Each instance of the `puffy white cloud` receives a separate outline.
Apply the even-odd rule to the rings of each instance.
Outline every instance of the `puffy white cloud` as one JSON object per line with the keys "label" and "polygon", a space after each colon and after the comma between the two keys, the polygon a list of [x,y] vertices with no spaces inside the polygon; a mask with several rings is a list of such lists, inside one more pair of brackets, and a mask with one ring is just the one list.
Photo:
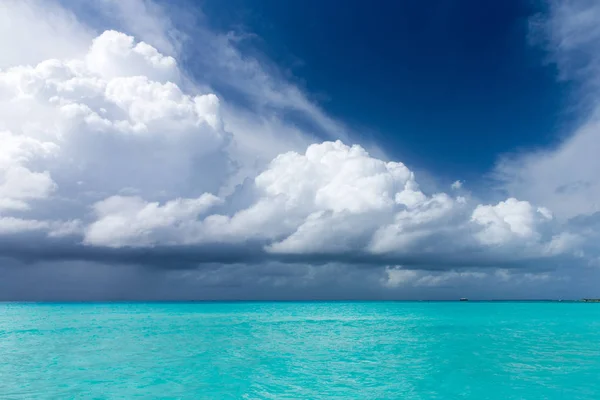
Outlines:
{"label": "puffy white cloud", "polygon": [[360,146],[347,146],[338,141],[309,146],[304,155],[292,152],[278,156],[267,169],[256,178],[256,185],[269,197],[283,196],[288,205],[338,212],[358,213],[391,209],[396,202],[402,202],[401,194],[406,186],[412,191],[410,187],[415,177],[402,163],[386,162],[373,158]]}
{"label": "puffy white cloud", "polygon": [[0,211],[8,209],[25,210],[29,208],[27,201],[46,198],[55,190],[56,186],[47,171],[33,171],[27,168],[29,161],[37,157],[49,157],[57,149],[52,143],[39,141],[35,139],[21,135],[13,135],[9,131],[0,132]]}
{"label": "puffy white cloud", "polygon": [[175,195],[199,195],[205,191],[218,189],[230,166],[223,149],[228,140],[221,121],[219,99],[213,94],[186,94],[170,78],[177,79],[178,71],[175,59],[163,56],[150,46],[118,32],[108,31],[96,37],[84,59],[60,60],[46,60],[35,66],[16,66],[0,72],[0,129],[4,130],[0,135],[0,203],[3,208],[26,209],[25,200],[43,198],[54,192],[63,197],[73,198],[78,196],[80,190],[95,191],[98,197],[114,194],[127,187],[151,198]]}
{"label": "puffy white cloud", "polygon": [[198,216],[219,202],[218,198],[209,194],[205,194],[195,199],[178,199],[169,201],[162,205],[157,202],[149,203],[138,197],[113,196],[95,204],[93,209],[98,219],[86,228],[85,241],[95,245],[114,247],[130,246],[134,247],[161,244],[182,244],[186,242],[186,232],[194,223]]}
{"label": "puffy white cloud", "polygon": [[[200,90],[187,79],[174,58],[127,34],[106,30],[80,51],[30,64],[15,65],[0,71],[0,232],[4,234],[37,231],[55,237],[74,236],[87,247],[122,248],[226,244],[260,253],[267,259],[288,256],[359,256],[378,264],[382,258],[403,258],[410,262],[468,264],[553,256],[572,250],[581,238],[547,228],[552,216],[549,210],[511,198],[496,205],[480,205],[469,197],[422,191],[409,167],[369,152],[362,146],[333,141],[307,144],[309,136],[291,129],[277,114],[265,113],[258,118],[226,104],[212,91]],[[258,109],[296,110],[311,118],[314,125],[331,136],[344,129],[308,100],[296,86],[271,78],[256,60],[245,61],[231,45],[231,38],[215,37],[206,32],[212,44],[223,44],[224,48],[205,47],[233,88],[254,99]],[[280,130],[294,135],[293,145],[280,141],[265,143],[265,138],[277,139]],[[435,285],[447,278],[421,278],[422,286]],[[410,274],[404,271],[391,281],[407,279]],[[460,189],[462,182],[456,181],[451,189]],[[253,128],[266,131],[254,135]]]}
{"label": "puffy white cloud", "polygon": [[30,207],[25,200],[45,198],[56,188],[54,183],[47,172],[33,172],[21,166],[17,166],[6,169],[2,174],[0,186],[0,209],[8,209],[25,210]]}
{"label": "puffy white cloud", "polygon": [[136,43],[134,38],[117,31],[106,31],[94,39],[85,59],[85,63],[88,70],[106,79],[128,76],[144,76],[151,80],[163,82],[178,80],[178,71],[177,64],[174,58],[159,53],[157,49],[146,43],[142,42]]}
{"label": "puffy white cloud", "polygon": [[[429,250],[423,246],[423,242],[437,234],[447,235],[449,228],[460,229],[449,219],[453,214],[461,211],[461,204],[444,193],[439,193],[418,203],[412,202],[408,208],[397,213],[389,219],[393,222],[384,224],[375,233],[370,245],[370,251],[380,254],[391,253],[406,253],[420,246],[422,250]],[[411,193],[421,193],[410,190]],[[418,198],[425,197],[420,194]]]}
{"label": "puffy white cloud", "polygon": [[[382,151],[364,144],[351,146],[352,130],[330,117],[299,88],[241,50],[239,35],[213,33],[198,19],[190,18],[196,26],[184,33],[179,20],[175,23],[149,0],[106,1],[78,5],[105,13],[114,28],[121,26],[127,34],[111,30],[98,35],[80,24],[73,14],[48,1],[10,0],[0,3],[0,46],[5,50],[0,61],[0,236],[0,256],[23,253],[23,259],[95,260],[99,262],[166,263],[185,253],[187,266],[201,261],[205,268],[189,272],[221,294],[223,286],[259,288],[280,286],[284,295],[292,288],[310,298],[309,287],[335,297],[330,290],[343,282],[347,294],[369,287],[376,293],[413,290],[413,298],[426,291],[468,285],[486,288],[553,281],[553,273],[528,270],[534,264],[550,268],[576,253],[580,265],[597,263],[598,226],[587,221],[563,222],[570,216],[598,211],[596,178],[597,118],[556,149],[506,160],[496,169],[511,197],[503,201],[480,193],[484,201],[463,192],[463,181],[455,181],[445,193],[426,189],[428,184],[402,163],[390,161]],[[555,40],[574,52],[584,42],[587,61],[595,60],[597,52],[583,30],[594,33],[592,10],[553,2]],[[576,72],[566,56],[560,58],[563,77],[592,81],[593,74]],[[191,76],[176,62],[181,54],[194,61],[197,74]],[[208,261],[195,257],[207,248],[213,249]],[[237,256],[225,260],[217,254],[224,248]],[[189,293],[197,293],[196,286],[188,286]],[[404,268],[379,266],[403,264]]]}
{"label": "puffy white cloud", "polygon": [[461,210],[461,204],[446,194],[439,193],[429,197],[420,191],[414,175],[404,164],[396,162],[385,162],[371,156],[360,146],[346,146],[340,142],[311,145],[304,155],[289,153],[275,159],[268,169],[256,178],[256,185],[263,193],[262,201],[269,201],[273,220],[272,225],[277,225],[284,214],[287,224],[288,236],[267,246],[269,251],[279,253],[323,252],[327,253],[362,252],[382,254],[411,252],[419,239],[427,239],[451,226],[448,218]]}
{"label": "puffy white cloud", "polygon": [[[160,245],[228,243],[262,243],[265,251],[274,255],[306,255],[325,254],[343,257],[349,253],[375,256],[437,259],[440,264],[446,263],[445,255],[455,253],[453,261],[460,263],[489,262],[489,257],[501,264],[510,259],[545,257],[562,253],[571,249],[574,242],[567,236],[546,237],[541,230],[551,218],[549,211],[512,198],[494,205],[472,205],[466,198],[454,199],[443,192],[429,196],[420,191],[413,173],[403,163],[383,161],[373,157],[360,146],[348,146],[338,141],[310,145],[304,153],[290,152],[278,156],[253,180],[246,206],[230,214],[208,214],[204,208],[200,210],[183,206],[182,201],[194,203],[193,199],[181,200],[161,206],[135,198],[118,197],[107,200],[107,204],[118,204],[108,208],[103,201],[95,205],[97,219],[86,232],[85,242],[91,245],[116,247]],[[480,255],[472,258],[471,253],[460,253],[466,249],[478,249]],[[497,246],[506,249],[497,253]],[[492,245],[492,252],[485,250]]]}
{"label": "puffy white cloud", "polygon": [[483,243],[492,245],[503,244],[512,240],[539,240],[539,234],[536,226],[544,220],[551,220],[551,215],[547,209],[541,207],[537,210],[528,202],[524,201],[520,201],[514,198],[510,198],[505,201],[499,202],[496,206],[488,205],[478,205],[473,212],[471,218],[472,221],[484,227],[484,229],[477,234],[478,239]]}
{"label": "puffy white cloud", "polygon": [[[220,237],[224,240],[241,240],[261,238],[271,241],[266,248],[271,253],[338,253],[346,251],[372,251],[389,252],[411,234],[420,233],[450,212],[455,202],[446,194],[437,194],[430,198],[420,191],[413,174],[403,163],[387,162],[372,157],[360,146],[348,146],[339,141],[310,145],[304,154],[289,152],[276,157],[265,171],[254,179],[255,203],[231,216],[211,216],[206,219],[204,237]],[[411,230],[405,236],[398,233],[403,229]]]}

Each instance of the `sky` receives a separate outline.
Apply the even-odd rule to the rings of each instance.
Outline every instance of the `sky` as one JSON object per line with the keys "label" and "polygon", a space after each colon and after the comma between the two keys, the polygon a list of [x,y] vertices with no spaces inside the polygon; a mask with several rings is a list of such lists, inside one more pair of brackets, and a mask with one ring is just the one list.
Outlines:
{"label": "sky", "polygon": [[543,63],[544,49],[529,46],[530,17],[547,9],[542,2],[520,1],[483,2],[478,0],[455,1],[447,0],[427,1],[378,2],[376,7],[364,1],[347,1],[342,8],[339,3],[313,0],[295,2],[234,0],[230,2],[201,2],[213,28],[223,30],[239,30],[257,35],[251,42],[284,69],[333,115],[360,129],[362,135],[369,134],[379,143],[384,143],[393,156],[422,167],[441,178],[450,179],[458,175],[475,179],[494,165],[499,153],[554,143],[557,134],[569,121],[565,98],[569,88],[566,82],[556,82],[556,67]]}
{"label": "sky", "polygon": [[574,299],[599,296],[600,260],[600,124],[600,4],[590,0],[492,2],[435,0],[372,4],[358,1],[324,2],[149,0],[7,0],[0,4],[0,292],[0,300],[218,300],[407,299]]}

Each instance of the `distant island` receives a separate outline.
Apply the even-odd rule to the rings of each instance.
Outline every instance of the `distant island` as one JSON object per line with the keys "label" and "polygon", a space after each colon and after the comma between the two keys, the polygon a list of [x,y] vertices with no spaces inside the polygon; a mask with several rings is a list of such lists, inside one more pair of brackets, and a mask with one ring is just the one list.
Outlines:
{"label": "distant island", "polygon": [[584,302],[599,303],[600,303],[600,298],[585,298],[580,301]]}

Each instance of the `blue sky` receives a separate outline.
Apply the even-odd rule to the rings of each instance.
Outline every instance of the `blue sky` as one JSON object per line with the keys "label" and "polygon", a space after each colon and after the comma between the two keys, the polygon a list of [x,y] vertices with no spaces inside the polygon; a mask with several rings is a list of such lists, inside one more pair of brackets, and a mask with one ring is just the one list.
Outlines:
{"label": "blue sky", "polygon": [[376,5],[360,1],[334,2],[313,1],[295,2],[235,0],[231,2],[199,2],[211,26],[222,31],[234,30],[254,34],[244,44],[247,52],[260,51],[299,84],[332,115],[361,128],[361,134],[370,135],[379,143],[383,143],[391,156],[443,176],[474,180],[492,168],[499,154],[554,143],[573,117],[568,111],[569,83],[557,80],[557,66],[547,63],[548,55],[545,49],[530,45],[530,18],[547,7],[541,2],[522,1],[498,2],[436,0],[430,1],[381,2]]}
{"label": "blue sky", "polygon": [[57,0],[8,0],[0,5],[0,243],[0,298],[29,300],[152,299],[327,299],[573,298],[597,296],[600,273],[600,157],[600,5],[586,0],[501,2],[462,1],[346,2],[217,1],[107,0],[96,2]]}

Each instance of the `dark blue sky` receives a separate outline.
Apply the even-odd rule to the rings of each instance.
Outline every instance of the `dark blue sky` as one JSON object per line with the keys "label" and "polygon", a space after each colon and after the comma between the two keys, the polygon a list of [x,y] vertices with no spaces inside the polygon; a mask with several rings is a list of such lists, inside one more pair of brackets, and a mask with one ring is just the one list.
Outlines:
{"label": "dark blue sky", "polygon": [[233,30],[256,34],[258,38],[250,43],[296,80],[329,113],[374,139],[393,157],[441,176],[474,179],[489,170],[500,154],[520,149],[548,145],[563,130],[568,117],[564,112],[568,87],[556,81],[556,72],[543,50],[528,44],[529,18],[541,9],[531,1],[432,0],[378,1],[325,1],[233,0],[226,2],[204,0],[200,3],[209,23],[221,31]]}

